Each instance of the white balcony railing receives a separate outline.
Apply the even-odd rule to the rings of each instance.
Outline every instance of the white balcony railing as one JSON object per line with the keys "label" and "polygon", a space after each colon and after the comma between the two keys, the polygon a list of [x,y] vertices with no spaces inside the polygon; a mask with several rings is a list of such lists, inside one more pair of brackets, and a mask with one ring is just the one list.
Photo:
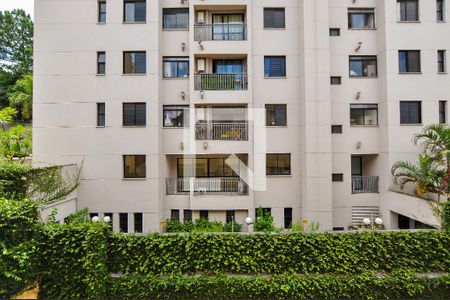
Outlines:
{"label": "white balcony railing", "polygon": [[197,123],[195,126],[195,136],[196,140],[210,140],[233,141],[248,141],[248,126],[246,122],[238,123],[231,122],[229,123],[218,123],[208,122],[206,123]]}
{"label": "white balcony railing", "polygon": [[243,73],[230,74],[224,73],[206,73],[204,74],[198,74],[194,75],[195,90],[247,90],[248,83],[247,82],[247,74]]}
{"label": "white balcony railing", "polygon": [[373,193],[379,193],[379,177],[377,176],[352,176],[352,194]]}
{"label": "white balcony railing", "polygon": [[183,178],[166,178],[166,195],[188,195],[192,192],[197,195],[226,195],[233,196],[248,195],[248,187],[246,183],[239,178],[234,177],[204,178],[192,178],[187,177]]}
{"label": "white balcony railing", "polygon": [[194,40],[197,41],[241,41],[246,40],[246,24],[220,23],[213,24],[194,24]]}

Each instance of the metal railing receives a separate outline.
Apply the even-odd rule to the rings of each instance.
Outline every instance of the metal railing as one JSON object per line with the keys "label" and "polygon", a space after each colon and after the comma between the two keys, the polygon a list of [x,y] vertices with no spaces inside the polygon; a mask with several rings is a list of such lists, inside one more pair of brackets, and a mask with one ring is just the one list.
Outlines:
{"label": "metal railing", "polygon": [[373,193],[379,193],[379,177],[377,176],[352,176],[352,194]]}
{"label": "metal railing", "polygon": [[197,41],[241,41],[246,40],[246,24],[222,23],[217,23],[213,24],[194,24],[194,40]]}
{"label": "metal railing", "polygon": [[248,195],[248,185],[239,178],[233,177],[201,178],[194,178],[187,177],[183,178],[166,178],[166,195],[187,195],[191,193],[191,191],[196,195],[218,195],[239,196]]}
{"label": "metal railing", "polygon": [[220,73],[206,73],[204,74],[198,74],[194,75],[195,90],[247,90],[248,83],[247,82],[247,74],[243,73],[232,74]]}
{"label": "metal railing", "polygon": [[197,123],[195,126],[195,136],[196,140],[210,140],[233,141],[248,141],[248,124],[244,122],[240,123],[236,123],[232,122],[228,123],[218,123],[209,122],[205,123]]}

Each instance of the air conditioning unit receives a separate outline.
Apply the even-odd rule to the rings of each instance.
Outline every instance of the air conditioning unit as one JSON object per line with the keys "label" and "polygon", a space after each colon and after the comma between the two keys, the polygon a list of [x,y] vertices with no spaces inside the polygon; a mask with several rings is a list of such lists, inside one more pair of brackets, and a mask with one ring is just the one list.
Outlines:
{"label": "air conditioning unit", "polygon": [[197,62],[197,71],[199,71],[204,72],[205,70],[205,59],[198,59]]}
{"label": "air conditioning unit", "polygon": [[197,14],[197,23],[202,24],[205,22],[205,12],[203,11],[198,11]]}

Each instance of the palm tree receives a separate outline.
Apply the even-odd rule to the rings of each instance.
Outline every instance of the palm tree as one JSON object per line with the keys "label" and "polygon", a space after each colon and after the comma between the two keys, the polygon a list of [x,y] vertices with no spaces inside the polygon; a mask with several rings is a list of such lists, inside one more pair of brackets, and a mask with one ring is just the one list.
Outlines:
{"label": "palm tree", "polygon": [[446,171],[438,164],[436,164],[436,160],[432,157],[425,154],[420,154],[418,160],[418,164],[413,164],[408,161],[400,161],[394,164],[391,171],[395,183],[400,185],[401,189],[408,183],[414,183],[416,186],[416,194],[420,197],[422,197],[424,193],[431,193],[442,194],[441,186],[443,181],[446,176]]}

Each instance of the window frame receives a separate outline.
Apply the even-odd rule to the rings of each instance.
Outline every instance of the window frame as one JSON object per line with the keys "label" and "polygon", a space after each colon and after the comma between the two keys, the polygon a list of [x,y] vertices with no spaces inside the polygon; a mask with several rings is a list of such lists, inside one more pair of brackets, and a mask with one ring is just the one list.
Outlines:
{"label": "window frame", "polygon": [[[353,126],[379,126],[379,117],[378,104],[376,103],[351,103],[350,106],[350,125]],[[375,124],[365,124],[366,119],[366,115],[365,112],[367,111],[376,111],[376,120]],[[362,116],[363,124],[356,124],[356,121],[353,125],[352,120],[352,111],[362,111]],[[370,107],[363,107],[359,108],[354,106],[372,106]]]}
{"label": "window frame", "polygon": [[[270,55],[268,56],[264,56],[264,77],[265,79],[270,78],[287,78],[287,58],[286,56],[278,55]],[[272,71],[271,66],[271,60],[273,59],[280,59],[282,60],[280,64],[280,65],[285,67],[281,69],[281,74],[277,74],[277,76],[271,75]],[[265,72],[269,69],[270,72]]]}
{"label": "window frame", "polygon": [[[267,104],[265,105],[266,115],[266,127],[287,127],[287,104]],[[282,111],[277,111],[277,108],[282,108],[280,107],[284,107],[284,119],[284,123],[278,121],[277,116],[279,116],[278,113],[283,113]],[[275,110],[273,110],[274,116],[274,120],[275,120],[274,124],[269,124],[269,112],[268,108],[272,108],[271,107]]]}
{"label": "window frame", "polygon": [[207,210],[199,210],[199,219],[209,220],[209,211]]}
{"label": "window frame", "polygon": [[[189,105],[163,105],[163,120],[162,118],[163,124],[163,128],[186,128],[190,126],[190,109]],[[181,112],[183,121],[183,125],[182,123],[181,126],[166,126],[165,119],[165,113],[167,112],[170,111]],[[187,114],[187,119],[186,117]]]}
{"label": "window frame", "polygon": [[170,218],[171,221],[180,221],[180,210],[178,209],[171,209],[171,213]]}
{"label": "window frame", "polygon": [[[146,51],[123,51],[123,75],[145,75],[147,70],[147,58]],[[143,54],[144,59],[143,72],[137,72],[136,55],[138,54]],[[127,72],[126,69],[126,65],[125,61],[126,59],[126,55],[130,55],[129,54],[131,55],[132,65],[132,72]],[[134,63],[133,65],[133,61],[134,59]]]}
{"label": "window frame", "polygon": [[[445,0],[436,0],[436,18],[437,22],[442,23],[446,21],[445,11],[446,5]],[[439,9],[440,4],[441,2],[441,9]]]}
{"label": "window frame", "polygon": [[[124,102],[122,105],[122,126],[125,127],[146,127],[147,121],[147,103],[145,102]],[[134,110],[133,123],[132,121],[127,119],[126,114],[126,110],[127,112],[126,106],[132,106],[134,107],[133,112]],[[138,122],[138,111],[144,112],[144,118],[143,122]],[[143,110],[142,108],[138,110],[138,106],[143,106]]]}
{"label": "window frame", "polygon": [[344,174],[342,173],[332,173],[332,182],[344,182]]}
{"label": "window frame", "polygon": [[[420,74],[422,71],[421,50],[398,50],[399,71],[399,74]],[[410,70],[410,54],[412,54],[413,53],[418,53],[418,62],[419,70],[411,71]],[[405,71],[402,71],[402,62],[401,55],[405,53]]]}
{"label": "window frame", "polygon": [[[189,8],[179,7],[172,7],[168,8],[163,8],[162,23],[162,29],[165,30],[189,30],[189,17],[190,15]],[[165,18],[166,15],[175,15],[176,17],[176,27],[166,27],[166,23]],[[187,23],[185,27],[178,27],[179,23],[178,22],[178,15],[184,14],[186,14],[181,12],[186,12],[187,10]],[[181,24],[185,25],[182,23],[181,23]]]}
{"label": "window frame", "polygon": [[[333,125],[331,125],[331,133],[334,134],[343,134],[343,125],[337,124]],[[337,130],[334,129],[339,129]]]}
{"label": "window frame", "polygon": [[[353,30],[372,30],[376,29],[375,8],[348,8],[348,29]],[[373,26],[371,27],[352,27],[353,22],[352,16],[357,14],[365,16],[364,17],[364,24],[368,24],[369,17],[368,16],[372,15],[373,21]]]}
{"label": "window frame", "polygon": [[439,100],[439,124],[447,124],[447,118],[448,120],[447,113],[447,101],[445,100]]}
{"label": "window frame", "polygon": [[[266,29],[286,29],[286,8],[284,7],[264,7],[263,10],[263,28]],[[266,19],[268,13],[271,12],[275,13],[277,12],[281,12],[282,10],[283,14],[282,22],[279,26],[275,26],[277,25],[275,16],[273,14],[272,17],[273,21],[272,25],[268,24],[269,23]]]}
{"label": "window frame", "polygon": [[119,231],[124,233],[128,233],[129,232],[128,219],[128,213],[119,213]]}
{"label": "window frame", "polygon": [[[106,75],[106,52],[104,51],[98,51],[97,54],[97,75]],[[100,59],[103,57],[103,60]]]}
{"label": "window frame", "polygon": [[226,223],[231,223],[229,222],[235,221],[236,223],[236,219],[235,217],[236,211],[234,210],[226,210],[226,219],[225,217]]}
{"label": "window frame", "polygon": [[[147,172],[146,155],[140,154],[136,154],[130,155],[132,154],[126,154],[128,155],[123,155],[123,178],[126,179],[146,179]],[[133,169],[134,167],[134,172],[132,175],[130,171],[127,175],[126,161],[127,157],[133,157],[134,159],[134,164]],[[136,158],[143,158],[143,170],[144,174],[140,174],[136,171],[138,166],[139,166],[137,160],[136,162]]]}
{"label": "window frame", "polygon": [[[330,85],[342,85],[342,77],[340,76],[331,76],[330,79]],[[332,80],[338,80],[338,83],[337,83]]]}
{"label": "window frame", "polygon": [[[401,100],[399,105],[400,111],[399,109],[400,115],[400,125],[421,125],[422,123],[422,101],[414,100],[404,100],[406,101]],[[405,122],[404,119],[402,122],[402,104],[414,104],[419,104],[419,110],[418,112],[419,122],[413,122],[409,121],[409,120]],[[410,118],[410,112],[408,117]]]}
{"label": "window frame", "polygon": [[192,222],[193,220],[192,210],[188,209],[184,209],[183,212],[183,222],[190,221]]}
{"label": "window frame", "polygon": [[440,74],[445,74],[447,70],[446,69],[446,50],[438,50],[437,53],[438,72]]}
{"label": "window frame", "polygon": [[[123,23],[126,24],[133,24],[146,23],[147,17],[147,1],[145,0],[124,0],[123,3]],[[144,3],[145,5],[145,11],[144,20],[136,20],[136,3]],[[134,13],[133,11],[134,20],[127,20],[126,17],[126,12],[127,12],[126,8],[128,3],[134,3]]]}
{"label": "window frame", "polygon": [[293,208],[291,207],[285,207],[284,210],[284,216],[283,214],[284,222],[284,228],[287,229],[291,228],[292,227],[293,219]]}
{"label": "window frame", "polygon": [[[97,19],[97,23],[101,24],[105,24],[107,21],[107,4],[106,0],[98,0],[98,4],[97,8],[98,10]],[[104,11],[103,13],[102,8],[104,5]],[[104,20],[101,18],[104,17]]]}
{"label": "window frame", "polygon": [[[164,79],[174,78],[185,79],[189,78],[190,66],[189,57],[175,57],[169,56],[171,57],[163,57],[163,73],[162,75]],[[176,65],[176,76],[166,76],[166,63],[170,64],[175,63]],[[183,64],[187,63],[187,73],[184,77],[179,75],[180,65],[182,62]]]}
{"label": "window frame", "polygon": [[[102,128],[106,126],[106,104],[103,102],[98,102],[97,105],[97,127],[101,127]],[[103,122],[100,121],[102,120]]]}
{"label": "window frame", "polygon": [[144,226],[143,213],[134,213],[134,232],[137,233],[143,233]]}
{"label": "window frame", "polygon": [[[177,158],[177,178],[195,178],[211,178],[239,178],[239,174],[237,174],[224,162],[229,158],[223,157],[214,157],[202,158],[196,157],[198,158]],[[211,160],[222,160],[222,175],[218,176],[212,176],[211,167]],[[198,160],[203,160],[206,162],[205,169],[205,176],[198,176],[196,170],[197,170],[196,166],[200,164],[197,163]],[[189,173],[189,176],[184,176],[186,166],[192,168]],[[191,161],[191,164],[184,164],[183,161]],[[239,164],[244,163],[239,161]],[[229,171],[230,173],[225,172]],[[182,168],[179,167],[182,166]]]}
{"label": "window frame", "polygon": [[[269,176],[291,176],[292,174],[292,164],[291,159],[292,161],[292,157],[291,153],[267,153],[266,156],[266,175]],[[279,159],[280,156],[288,156],[289,168],[288,173],[286,174],[280,174]],[[267,162],[268,162],[268,157],[270,156],[276,156],[276,163],[277,161],[276,172],[274,173],[269,173]]]}
{"label": "window frame", "polygon": [[[377,78],[378,76],[378,57],[375,55],[350,55],[349,58],[349,78]],[[361,63],[362,72],[362,75],[352,75],[352,66],[351,61],[355,62],[356,61]],[[371,64],[367,63],[375,61],[375,75],[369,77],[368,66]],[[366,68],[367,70],[367,75],[364,75],[365,71]]]}
{"label": "window frame", "polygon": [[[400,23],[416,23],[420,22],[420,1],[418,0],[397,0],[397,22]],[[416,4],[416,12],[415,19],[408,19],[408,14],[406,2],[415,2]],[[404,5],[405,13],[404,11],[405,19],[403,19],[402,14],[402,4],[406,4]]]}
{"label": "window frame", "polygon": [[[341,36],[341,29],[339,28],[329,28],[329,36],[332,37],[337,37]],[[337,33],[338,34],[333,34],[333,32]]]}

